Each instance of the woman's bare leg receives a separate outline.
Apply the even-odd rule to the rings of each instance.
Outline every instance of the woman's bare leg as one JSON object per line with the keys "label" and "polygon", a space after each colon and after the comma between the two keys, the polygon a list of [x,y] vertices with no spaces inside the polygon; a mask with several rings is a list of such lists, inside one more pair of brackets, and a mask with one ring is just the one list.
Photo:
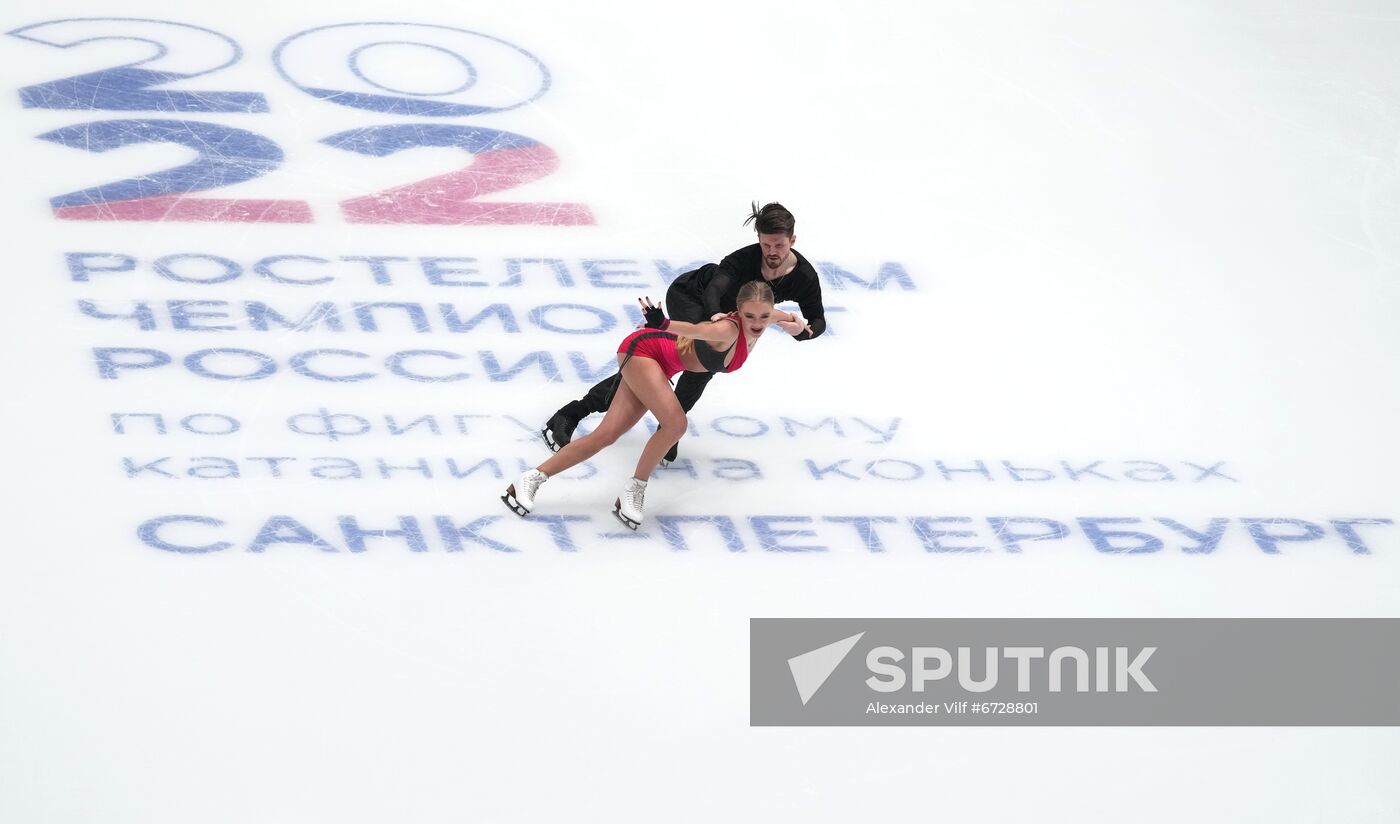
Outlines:
{"label": "woman's bare leg", "polygon": [[634,472],[634,477],[639,480],[646,481],[670,447],[676,444],[685,431],[687,424],[685,413],[664,374],[655,362],[649,362],[652,368],[633,368],[639,361],[634,358],[623,367],[621,386],[626,386],[634,397],[650,411],[658,422],[658,428],[646,444]]}
{"label": "woman's bare leg", "polygon": [[[647,409],[625,381],[620,381],[610,405],[598,427],[587,435],[573,440],[550,458],[538,466],[538,470],[551,477],[589,459],[614,442],[637,423]],[[642,372],[648,365],[668,388],[661,368],[655,361],[644,357],[633,357],[628,362],[627,369],[635,371],[634,364]]]}

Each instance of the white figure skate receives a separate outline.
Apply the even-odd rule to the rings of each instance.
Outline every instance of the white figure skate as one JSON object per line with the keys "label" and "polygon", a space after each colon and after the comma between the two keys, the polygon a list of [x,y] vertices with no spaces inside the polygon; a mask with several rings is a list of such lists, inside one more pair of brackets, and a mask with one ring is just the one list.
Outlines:
{"label": "white figure skate", "polygon": [[523,474],[517,481],[509,486],[501,499],[513,512],[522,517],[526,516],[533,508],[535,496],[539,488],[550,477],[536,469],[531,469]]}
{"label": "white figure skate", "polygon": [[615,503],[614,512],[615,516],[631,530],[637,530],[642,520],[644,500],[647,482],[633,478],[627,482],[622,493]]}

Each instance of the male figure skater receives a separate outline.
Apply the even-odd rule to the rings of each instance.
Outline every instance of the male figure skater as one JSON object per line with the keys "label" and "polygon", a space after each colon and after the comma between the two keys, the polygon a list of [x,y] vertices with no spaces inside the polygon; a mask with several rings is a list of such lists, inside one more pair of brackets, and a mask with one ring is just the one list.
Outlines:
{"label": "male figure skater", "polygon": [[[719,319],[736,310],[735,300],[743,283],[762,279],[772,288],[776,302],[797,301],[807,327],[795,337],[798,341],[815,339],[826,330],[818,275],[808,260],[795,250],[795,217],[779,203],[773,202],[760,207],[755,202],[745,223],[754,222],[759,242],[732,252],[718,264],[709,264],[678,277],[668,289],[664,304],[671,318],[694,324]],[[589,414],[606,412],[620,376],[614,375],[592,387],[584,397],[562,406],[540,430],[547,447],[556,452],[570,442],[578,423]],[[674,391],[683,411],[690,412],[715,372],[682,372]],[[677,446],[672,446],[661,462],[668,463],[677,459]]]}

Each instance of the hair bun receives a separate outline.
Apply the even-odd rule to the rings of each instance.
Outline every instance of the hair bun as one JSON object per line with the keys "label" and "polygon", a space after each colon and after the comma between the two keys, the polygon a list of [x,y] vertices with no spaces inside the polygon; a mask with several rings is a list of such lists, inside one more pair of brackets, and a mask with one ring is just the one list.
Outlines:
{"label": "hair bun", "polygon": [[781,234],[791,237],[795,232],[795,219],[791,212],[776,201],[765,204],[760,207],[758,201],[751,201],[751,212],[744,222],[745,227],[751,222],[755,223],[755,228],[759,234]]}

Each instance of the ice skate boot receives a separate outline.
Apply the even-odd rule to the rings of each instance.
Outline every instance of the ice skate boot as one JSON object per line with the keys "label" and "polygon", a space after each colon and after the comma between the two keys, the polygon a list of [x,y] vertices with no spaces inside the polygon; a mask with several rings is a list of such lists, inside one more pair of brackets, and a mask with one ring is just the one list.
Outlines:
{"label": "ice skate boot", "polygon": [[661,467],[667,467],[678,459],[678,442],[672,445],[665,455],[659,462]]}
{"label": "ice skate boot", "polygon": [[552,416],[540,432],[545,445],[553,452],[557,452],[564,446],[571,442],[574,431],[580,421],[567,415],[561,411]]}
{"label": "ice skate boot", "polygon": [[633,478],[627,482],[622,493],[615,503],[614,514],[622,523],[632,530],[636,531],[642,521],[644,500],[647,482]]}
{"label": "ice skate boot", "polygon": [[550,477],[536,469],[531,469],[523,474],[517,481],[509,486],[501,499],[513,512],[522,517],[526,516],[533,508],[535,496],[539,488]]}

